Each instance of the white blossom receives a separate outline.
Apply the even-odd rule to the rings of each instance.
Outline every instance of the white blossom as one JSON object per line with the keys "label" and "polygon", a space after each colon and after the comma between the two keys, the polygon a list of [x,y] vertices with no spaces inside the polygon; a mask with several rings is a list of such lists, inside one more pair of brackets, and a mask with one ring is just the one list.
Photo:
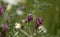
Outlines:
{"label": "white blossom", "polygon": [[43,26],[39,26],[38,28],[39,32],[40,32],[44,31],[42,32],[46,33],[46,28]]}
{"label": "white blossom", "polygon": [[13,5],[17,5],[19,3],[15,0],[2,0],[3,2],[8,4],[6,10],[9,11],[10,11]]}
{"label": "white blossom", "polygon": [[16,14],[19,15],[23,15],[23,11],[19,9],[17,9]]}
{"label": "white blossom", "polygon": [[26,3],[26,0],[1,0],[4,2],[10,4],[17,5],[19,3]]}
{"label": "white blossom", "polygon": [[15,28],[17,29],[22,27],[23,26],[19,23],[15,23]]}
{"label": "white blossom", "polygon": [[22,20],[23,24],[25,21],[26,20]]}
{"label": "white blossom", "polygon": [[15,0],[1,0],[4,2],[8,4],[15,5],[17,5],[19,3]]}

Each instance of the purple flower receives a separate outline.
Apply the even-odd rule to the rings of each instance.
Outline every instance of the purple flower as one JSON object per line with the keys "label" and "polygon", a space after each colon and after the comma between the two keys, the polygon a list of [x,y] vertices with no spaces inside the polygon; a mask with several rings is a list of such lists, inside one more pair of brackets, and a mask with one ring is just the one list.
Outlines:
{"label": "purple flower", "polygon": [[8,23],[3,23],[1,26],[1,27],[3,31],[1,31],[1,37],[5,37],[6,35],[6,33],[9,29],[8,25],[6,24]]}
{"label": "purple flower", "polygon": [[8,31],[9,29],[8,25],[6,24],[8,23],[5,23],[1,25],[1,29],[2,27],[4,31]]}
{"label": "purple flower", "polygon": [[37,19],[36,24],[38,25],[43,23],[43,18],[41,17]]}
{"label": "purple flower", "polygon": [[3,13],[3,8],[0,4],[0,17]]}
{"label": "purple flower", "polygon": [[33,15],[29,15],[25,20],[25,22],[31,22],[29,21],[33,20],[34,15],[33,17]]}
{"label": "purple flower", "polygon": [[43,22],[43,18],[41,17],[39,18],[38,18],[35,25],[35,29],[38,29],[39,26],[42,25]]}

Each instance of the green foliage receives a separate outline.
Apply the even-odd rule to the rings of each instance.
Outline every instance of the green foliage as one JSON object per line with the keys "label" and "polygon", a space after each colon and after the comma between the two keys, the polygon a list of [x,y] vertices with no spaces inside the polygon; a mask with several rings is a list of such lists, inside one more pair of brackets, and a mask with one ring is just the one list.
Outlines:
{"label": "green foliage", "polygon": [[4,12],[2,16],[0,18],[0,24],[1,24],[7,20],[7,16],[8,14]]}
{"label": "green foliage", "polygon": [[[44,36],[44,37],[51,37],[52,36],[52,37],[58,36],[58,37],[60,36],[60,23],[59,23],[60,22],[60,11],[59,10],[58,11],[56,10],[56,5],[60,9],[60,3],[59,0],[38,0],[37,3],[32,0],[27,0],[28,2],[26,4],[22,4],[26,6],[26,10],[24,10],[24,12],[25,14],[23,16],[12,16],[16,12],[16,9],[18,9],[18,8],[21,4],[18,5],[17,6],[13,6],[11,11],[8,13],[8,12],[4,12],[4,13],[2,17],[0,17],[0,24],[6,21],[6,17],[9,15],[11,17],[11,21],[10,22],[7,22],[9,26],[10,30],[7,32],[7,34],[6,33],[7,37],[12,37],[16,31],[17,32],[17,31],[20,32],[18,34],[16,37],[26,37],[22,32],[19,31],[14,28],[14,24],[15,24],[15,22],[21,22],[21,20],[25,19],[29,12],[30,10],[33,11],[33,15],[35,15],[35,17],[34,20],[29,23],[28,23],[30,25],[27,27],[27,29],[22,29],[25,30],[27,32],[32,35],[33,34],[33,32],[35,32],[35,31],[33,31],[34,26],[36,21],[36,19],[42,16],[44,18],[44,21],[43,24],[46,28],[47,29],[47,33],[45,34],[43,33],[42,35],[41,33],[37,33],[37,36],[34,37],[41,37]],[[26,23],[23,23],[25,27],[27,24]],[[4,5],[5,7],[6,5]],[[31,28],[29,29],[29,27]],[[30,30],[30,32],[29,31]],[[30,32],[32,32],[30,33]],[[3,5],[3,4],[2,4]]]}

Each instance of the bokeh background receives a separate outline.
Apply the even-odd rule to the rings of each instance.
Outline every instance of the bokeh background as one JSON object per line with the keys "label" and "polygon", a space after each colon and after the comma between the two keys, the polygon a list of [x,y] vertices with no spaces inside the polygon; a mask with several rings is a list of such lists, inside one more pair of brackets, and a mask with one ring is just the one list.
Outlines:
{"label": "bokeh background", "polygon": [[[21,29],[25,31],[29,34],[32,35],[34,36],[32,37],[60,37],[60,0],[27,0],[26,3],[20,3],[14,6],[14,4],[12,7],[10,11],[7,11],[6,9],[8,4],[4,2],[1,0],[0,1],[0,3],[3,7],[4,11],[2,12],[4,12],[3,16],[0,16],[0,27],[5,21],[5,24],[6,22],[9,28],[9,29],[10,30],[6,31],[6,35],[4,36],[9,37],[13,37],[13,35],[17,32],[19,33],[14,37],[28,37],[20,31],[20,29],[16,29],[14,25],[16,22],[21,23],[23,24],[21,25],[25,26],[22,28]],[[46,33],[40,32],[42,33],[38,33],[37,30],[33,30],[33,29],[35,25],[36,20],[40,17],[43,17],[44,21],[43,19],[43,24],[45,27],[47,31]],[[30,10],[35,17],[34,20],[31,21],[27,23],[23,23],[21,21],[27,17],[27,16],[30,12]],[[19,14],[15,15],[13,14],[16,14],[16,10],[19,9],[20,9],[21,6],[24,6],[26,8],[22,10],[24,14],[22,15],[17,15]],[[0,30],[0,34],[3,30],[4,31],[1,27]],[[28,24],[30,25],[26,28],[24,28],[24,27],[28,25]],[[36,34],[36,36],[33,35],[34,31]],[[9,17],[8,21],[6,21],[8,16],[9,16]],[[1,37],[1,33],[0,35]],[[23,1],[24,1],[25,0],[23,0]]]}

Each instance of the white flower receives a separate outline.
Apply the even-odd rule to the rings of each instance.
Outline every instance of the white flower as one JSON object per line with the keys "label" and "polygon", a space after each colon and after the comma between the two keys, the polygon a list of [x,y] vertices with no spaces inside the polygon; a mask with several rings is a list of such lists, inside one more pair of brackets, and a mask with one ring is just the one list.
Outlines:
{"label": "white flower", "polygon": [[17,5],[19,3],[26,3],[26,0],[1,0],[4,2],[10,4]]}
{"label": "white flower", "polygon": [[26,20],[22,20],[23,24],[25,21]]}
{"label": "white flower", "polygon": [[2,1],[8,4],[15,5],[16,5],[19,3],[15,0],[4,0]]}
{"label": "white flower", "polygon": [[15,28],[17,29],[22,27],[23,26],[19,23],[15,23]]}
{"label": "white flower", "polygon": [[46,33],[46,29],[42,32]]}
{"label": "white flower", "polygon": [[38,27],[39,32],[40,32],[44,31],[42,32],[46,33],[46,30],[44,26],[39,26],[41,27]]}
{"label": "white flower", "polygon": [[12,5],[17,5],[17,4],[22,2],[22,3],[27,0],[1,0],[9,5],[7,6],[6,10],[9,11],[10,11],[12,7]]}
{"label": "white flower", "polygon": [[23,15],[23,11],[19,9],[17,9],[16,14],[19,15]]}
{"label": "white flower", "polygon": [[17,5],[19,3],[15,0],[1,0],[4,2],[8,4],[6,10],[9,11],[11,10],[12,6],[13,5]]}

